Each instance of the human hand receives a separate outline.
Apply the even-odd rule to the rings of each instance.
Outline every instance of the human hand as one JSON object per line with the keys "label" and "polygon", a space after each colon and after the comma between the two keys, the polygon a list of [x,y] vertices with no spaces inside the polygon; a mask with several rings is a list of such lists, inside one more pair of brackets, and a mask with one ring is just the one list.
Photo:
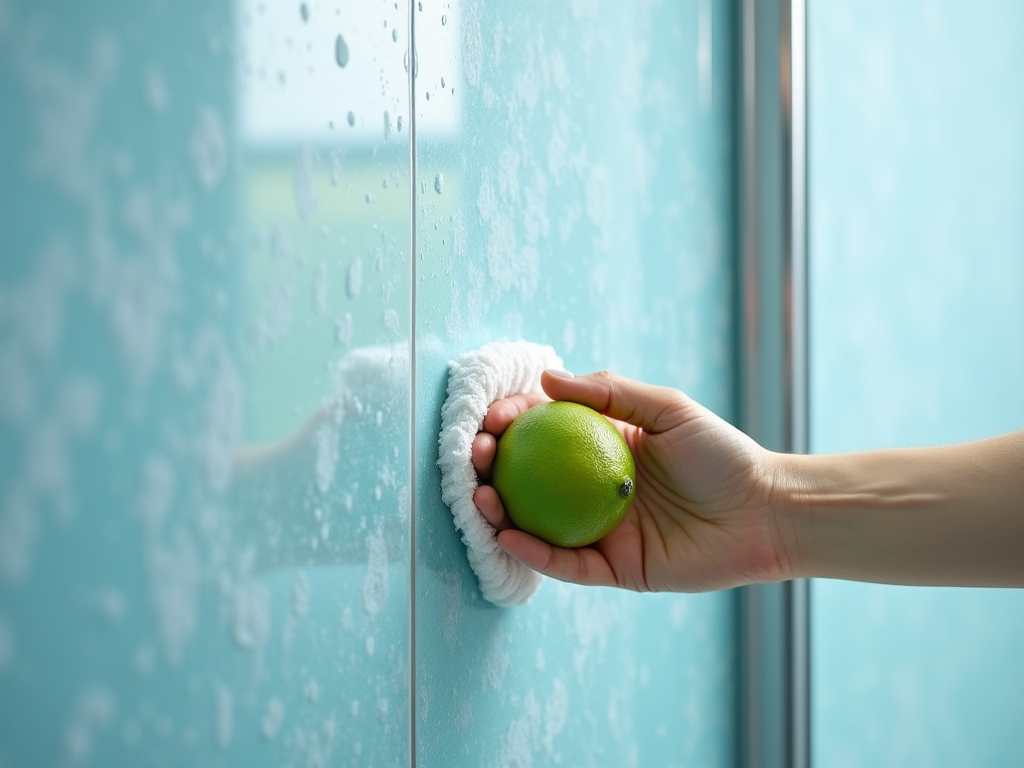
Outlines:
{"label": "human hand", "polygon": [[[783,555],[771,502],[775,471],[774,454],[676,389],[652,386],[604,372],[569,379],[546,371],[541,380],[544,393],[514,396],[493,403],[473,444],[472,459],[481,481],[473,501],[497,533],[501,548],[536,571],[561,580],[580,584],[613,586],[640,591],[697,592],[788,578],[790,569]],[[530,407],[550,399],[575,401],[606,415],[619,430],[633,454],[637,469],[636,496],[622,523],[594,545],[575,549],[558,548],[515,528],[489,480],[498,439],[515,417]]]}

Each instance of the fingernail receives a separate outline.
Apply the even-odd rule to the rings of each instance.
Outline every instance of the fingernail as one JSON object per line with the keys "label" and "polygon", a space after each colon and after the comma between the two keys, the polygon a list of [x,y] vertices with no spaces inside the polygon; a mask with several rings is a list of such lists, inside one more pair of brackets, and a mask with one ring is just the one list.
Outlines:
{"label": "fingernail", "polygon": [[550,374],[557,377],[565,379],[571,379],[575,378],[573,373],[560,369],[550,368],[546,370]]}

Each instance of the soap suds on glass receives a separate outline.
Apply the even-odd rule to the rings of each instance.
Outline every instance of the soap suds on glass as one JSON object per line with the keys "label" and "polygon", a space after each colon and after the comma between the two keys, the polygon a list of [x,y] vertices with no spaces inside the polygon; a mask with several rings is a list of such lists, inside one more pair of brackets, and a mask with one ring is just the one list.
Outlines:
{"label": "soap suds on glass", "polygon": [[244,650],[256,650],[263,646],[270,632],[270,597],[267,589],[261,582],[249,581],[236,586],[233,593],[232,630],[235,643]]}
{"label": "soap suds on glass", "polygon": [[353,325],[353,321],[351,313],[345,313],[340,319],[335,322],[335,338],[336,342],[344,346],[350,345],[352,340]]}
{"label": "soap suds on glass", "polygon": [[563,731],[567,723],[569,702],[567,687],[562,680],[556,678],[553,683],[553,688],[546,701],[544,711],[544,746],[549,757],[553,754],[555,738]]}
{"label": "soap suds on glass", "polygon": [[280,699],[273,698],[268,701],[262,717],[260,721],[260,732],[264,739],[268,741],[275,739],[282,725],[285,715],[284,706]]}
{"label": "soap suds on glass", "polygon": [[151,602],[155,611],[160,638],[169,659],[174,663],[181,662],[185,646],[195,632],[198,624],[198,601],[201,576],[200,556],[191,536],[179,527],[169,542],[155,542],[147,545],[147,572]]}
{"label": "soap suds on glass", "polygon": [[322,494],[328,493],[335,480],[335,474],[339,458],[339,434],[338,425],[335,420],[330,420],[320,425],[314,436],[316,453],[315,470],[317,489]]}
{"label": "soap suds on glass", "polygon": [[484,664],[483,679],[486,687],[496,690],[501,689],[505,676],[510,664],[510,658],[503,648],[503,641],[500,626],[492,631],[488,643],[486,658]]}
{"label": "soap suds on glass", "polygon": [[200,110],[194,125],[189,147],[195,173],[201,184],[208,189],[214,188],[222,179],[227,167],[227,141],[221,117],[217,111],[207,106]]}
{"label": "soap suds on glass", "polygon": [[366,540],[367,552],[367,560],[366,573],[363,586],[363,603],[365,612],[371,620],[376,618],[383,608],[387,600],[389,591],[388,582],[387,551],[385,539],[382,528],[378,528],[375,532],[368,535]]}
{"label": "soap suds on glass", "polygon": [[106,687],[95,685],[82,691],[77,698],[74,708],[64,731],[63,748],[65,763],[72,766],[83,766],[91,762],[99,732],[111,724],[115,716],[117,707],[114,695]]}
{"label": "soap suds on glass", "polygon": [[502,741],[498,765],[502,768],[515,768],[534,765],[533,754],[537,750],[541,716],[540,708],[532,691],[528,692],[521,705],[522,711],[519,717],[512,721]]}
{"label": "soap suds on glass", "polygon": [[347,273],[346,286],[347,295],[351,299],[355,299],[360,295],[362,288],[362,261],[357,258],[350,266]]}

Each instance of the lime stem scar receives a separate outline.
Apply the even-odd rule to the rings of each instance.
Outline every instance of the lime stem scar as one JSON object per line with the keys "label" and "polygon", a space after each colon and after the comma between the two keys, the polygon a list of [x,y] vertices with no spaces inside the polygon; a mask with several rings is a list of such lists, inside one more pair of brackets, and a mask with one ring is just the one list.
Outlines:
{"label": "lime stem scar", "polygon": [[629,498],[633,488],[633,482],[631,478],[627,477],[620,487],[619,492],[620,497],[624,499]]}

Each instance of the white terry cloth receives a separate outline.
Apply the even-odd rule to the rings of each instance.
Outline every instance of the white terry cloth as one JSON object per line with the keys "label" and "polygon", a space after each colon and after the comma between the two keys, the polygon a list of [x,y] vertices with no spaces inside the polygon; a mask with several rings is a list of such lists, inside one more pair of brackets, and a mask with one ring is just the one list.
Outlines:
{"label": "white terry cloth", "polygon": [[492,603],[502,607],[525,604],[539,588],[542,576],[502,551],[496,542],[496,533],[473,503],[473,495],[478,485],[476,473],[471,460],[472,443],[492,402],[513,395],[540,391],[540,375],[545,368],[560,368],[564,365],[552,347],[524,341],[512,342],[494,342],[462,355],[450,363],[447,396],[441,411],[441,425],[437,463],[440,468],[442,499],[451,508],[455,525],[467,547],[468,560],[479,581],[483,597]]}

